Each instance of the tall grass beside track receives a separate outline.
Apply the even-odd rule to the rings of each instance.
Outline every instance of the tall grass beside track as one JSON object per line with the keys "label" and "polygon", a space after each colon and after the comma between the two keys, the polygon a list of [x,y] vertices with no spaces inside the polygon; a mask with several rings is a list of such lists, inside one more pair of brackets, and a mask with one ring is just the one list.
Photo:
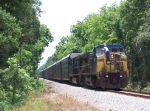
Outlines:
{"label": "tall grass beside track", "polygon": [[101,111],[96,108],[92,106],[87,102],[82,102],[77,100],[79,99],[75,98],[72,98],[66,94],[60,94],[60,93],[55,91],[53,87],[50,86],[52,85],[47,84],[46,88],[45,86],[41,91],[35,91],[31,93],[27,96],[25,100],[26,102],[27,103],[23,106],[18,107],[14,107],[11,111]]}
{"label": "tall grass beside track", "polygon": [[11,111],[50,111],[51,108],[51,111],[53,110],[52,105],[49,99],[43,98],[41,94],[36,95],[38,94],[34,95],[31,96],[31,94],[28,98],[27,102],[24,106],[12,108],[14,109]]}
{"label": "tall grass beside track", "polygon": [[25,104],[21,106],[17,106],[13,107],[11,111],[53,111],[53,106],[49,98],[45,98],[44,96],[45,92],[43,92],[44,89],[48,89],[47,88],[45,85],[42,89],[43,90],[38,91],[40,90],[34,91],[32,92],[28,95],[27,96],[24,101],[25,101]]}

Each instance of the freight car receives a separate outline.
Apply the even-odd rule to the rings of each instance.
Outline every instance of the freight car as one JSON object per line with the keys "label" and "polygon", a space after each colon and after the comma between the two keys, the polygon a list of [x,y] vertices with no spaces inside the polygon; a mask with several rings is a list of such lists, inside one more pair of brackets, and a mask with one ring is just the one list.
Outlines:
{"label": "freight car", "polygon": [[88,53],[83,54],[81,53],[72,53],[60,60],[55,63],[49,67],[40,72],[42,78],[49,79],[53,79],[62,81],[63,80],[69,81],[71,83],[76,84],[80,84],[84,86],[88,86],[106,88],[117,89],[124,88],[127,86],[128,82],[129,72],[127,66],[127,57],[124,50],[124,46],[123,46],[119,44],[106,44],[110,52],[110,59],[108,63],[107,64],[106,57],[106,56],[103,49],[105,45],[101,44],[95,47],[94,47],[93,51]]}

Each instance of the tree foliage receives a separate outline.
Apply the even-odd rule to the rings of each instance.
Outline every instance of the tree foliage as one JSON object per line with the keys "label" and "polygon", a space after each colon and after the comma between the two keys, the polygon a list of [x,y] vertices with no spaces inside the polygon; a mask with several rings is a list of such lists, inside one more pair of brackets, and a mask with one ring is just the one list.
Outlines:
{"label": "tree foliage", "polygon": [[92,48],[97,45],[101,43],[115,43],[119,40],[117,40],[118,36],[117,34],[119,33],[117,29],[119,24],[119,14],[117,10],[118,10],[118,6],[115,4],[114,3],[111,7],[105,6],[102,7],[98,12],[99,13],[94,13],[87,16],[82,22],[78,22],[77,24],[72,26],[71,28],[71,32],[73,35],[81,40],[82,52],[86,52],[91,51]]}
{"label": "tree foliage", "polygon": [[1,61],[0,68],[0,110],[8,110],[9,107],[12,103],[12,105],[16,105],[21,104],[24,96],[32,90],[38,87],[39,83],[37,77],[38,79],[38,74],[35,73],[36,69],[38,68],[38,64],[41,59],[41,55],[44,50],[44,47],[48,46],[49,43],[53,41],[53,38],[51,33],[47,26],[43,24],[40,24],[40,22],[38,18],[42,12],[40,8],[41,2],[42,1],[36,0],[1,0],[0,3],[0,58],[0,63]]}
{"label": "tree foliage", "polygon": [[0,25],[1,23],[0,28],[0,59],[1,57],[0,62],[1,62],[0,66],[3,67],[7,58],[12,56],[16,51],[17,53],[18,47],[18,42],[19,38],[21,35],[21,27],[20,29],[19,24],[16,23],[16,18],[12,16],[12,15],[8,13],[4,10],[3,11],[1,7],[0,10]]}

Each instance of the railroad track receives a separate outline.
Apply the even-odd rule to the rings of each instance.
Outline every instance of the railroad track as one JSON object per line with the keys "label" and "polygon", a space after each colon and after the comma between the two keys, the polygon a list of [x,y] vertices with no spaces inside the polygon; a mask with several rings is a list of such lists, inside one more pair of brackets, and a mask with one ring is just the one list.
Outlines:
{"label": "railroad track", "polygon": [[112,90],[108,90],[108,92],[110,92],[114,93],[127,95],[137,97],[148,99],[150,99],[150,93],[143,92],[137,91],[124,90],[118,91]]}
{"label": "railroad track", "polygon": [[[115,91],[117,90],[110,90],[98,88],[88,87],[84,87],[84,88],[98,91],[105,91],[113,93],[121,94],[130,96],[143,98],[148,99],[150,99],[150,93],[142,92],[138,91],[124,90],[123,89],[119,90]],[[75,84],[71,84],[73,86],[79,87],[83,87],[83,86]],[[69,83],[63,82],[66,84],[70,85]],[[57,82],[58,82],[58,81],[57,80]]]}

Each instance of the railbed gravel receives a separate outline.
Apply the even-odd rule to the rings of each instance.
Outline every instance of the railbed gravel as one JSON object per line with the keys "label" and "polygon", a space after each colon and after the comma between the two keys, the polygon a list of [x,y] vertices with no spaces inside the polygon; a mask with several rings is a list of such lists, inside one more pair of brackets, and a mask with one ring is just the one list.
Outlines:
{"label": "railbed gravel", "polygon": [[73,86],[66,84],[61,83],[52,81],[50,80],[43,79],[46,83],[50,84],[50,85],[55,92],[59,92],[59,93],[70,97],[78,101],[87,103],[96,108],[103,111],[150,111],[150,99],[145,99],[137,97],[135,97],[124,95],[114,93],[103,91],[97,90],[81,87]]}

